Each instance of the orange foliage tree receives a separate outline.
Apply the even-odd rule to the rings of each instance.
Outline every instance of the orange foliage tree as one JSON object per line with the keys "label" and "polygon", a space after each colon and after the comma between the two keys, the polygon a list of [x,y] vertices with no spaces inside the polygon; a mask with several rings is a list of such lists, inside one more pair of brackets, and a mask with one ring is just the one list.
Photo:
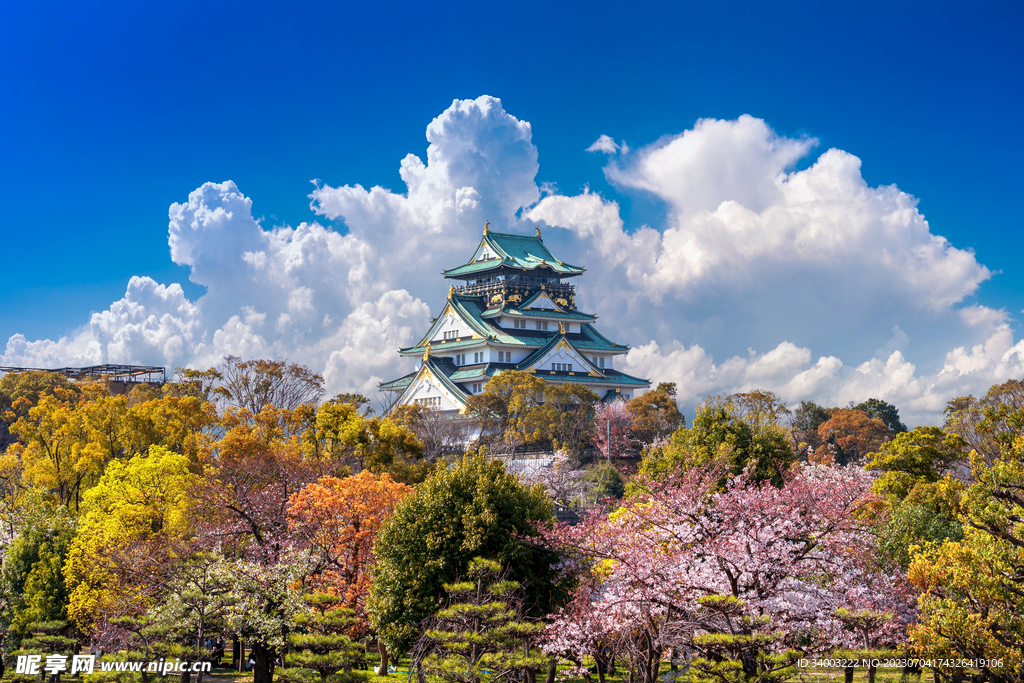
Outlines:
{"label": "orange foliage tree", "polygon": [[312,550],[320,565],[313,581],[317,588],[342,596],[345,606],[353,611],[358,620],[351,635],[358,638],[364,636],[369,628],[364,604],[370,588],[370,572],[375,562],[374,544],[382,524],[392,515],[396,506],[412,492],[412,487],[393,481],[387,473],[377,476],[365,470],[357,475],[342,479],[326,476],[304,488],[292,497],[289,503],[290,526],[293,533]]}
{"label": "orange foliage tree", "polygon": [[861,462],[869,452],[877,452],[883,442],[890,440],[891,432],[882,420],[872,418],[860,410],[838,409],[833,412],[830,418],[819,426],[818,432],[822,445],[815,449],[810,460],[823,464],[838,464],[843,465]]}

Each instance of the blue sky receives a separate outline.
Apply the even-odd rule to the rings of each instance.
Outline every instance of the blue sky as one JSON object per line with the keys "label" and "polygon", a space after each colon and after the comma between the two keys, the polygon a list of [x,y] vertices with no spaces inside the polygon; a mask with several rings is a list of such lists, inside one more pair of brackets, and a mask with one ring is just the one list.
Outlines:
{"label": "blue sky", "polygon": [[[493,95],[509,115],[530,124],[539,168],[533,180],[569,197],[590,190],[617,204],[628,235],[645,224],[663,231],[674,222],[672,203],[637,181],[608,179],[611,156],[583,151],[604,133],[636,150],[654,148],[706,118],[730,121],[749,113],[785,140],[816,139],[819,143],[787,169],[802,171],[832,147],[858,157],[868,187],[893,185],[914,198],[930,229],[995,273],[946,309],[979,306],[1006,312],[997,322],[1016,333],[1021,297],[1021,125],[1024,11],[1019,4],[838,3],[320,3],[181,3],[5,4],[0,23],[0,224],[8,257],[0,274],[0,343],[17,333],[32,341],[70,337],[123,296],[131,276],[147,276],[162,284],[181,283],[185,299],[196,303],[206,291],[193,267],[175,264],[168,251],[168,207],[207,182],[234,181],[265,229],[315,222],[344,234],[351,228],[343,213],[310,211],[311,179],[330,187],[378,185],[404,194],[398,162],[412,152],[427,161],[424,128],[457,100]],[[932,308],[857,318],[856,329],[845,329],[841,310],[831,319],[812,308],[807,319],[779,313],[785,324],[675,324],[676,318],[712,317],[691,299],[671,293],[656,330],[631,322],[606,322],[636,348],[650,340],[703,349],[719,363],[748,349],[764,355],[785,341],[811,350],[811,358],[838,355],[853,369],[884,345],[894,323],[909,333],[918,377],[933,376],[951,348],[985,341],[956,334]],[[169,359],[137,349],[135,361],[163,363]],[[884,312],[891,302],[871,299],[856,305]],[[844,290],[852,301],[863,284],[850,280]],[[429,307],[437,307],[433,292],[414,292]],[[934,399],[918,413],[934,415]],[[459,262],[459,252],[438,261]]]}

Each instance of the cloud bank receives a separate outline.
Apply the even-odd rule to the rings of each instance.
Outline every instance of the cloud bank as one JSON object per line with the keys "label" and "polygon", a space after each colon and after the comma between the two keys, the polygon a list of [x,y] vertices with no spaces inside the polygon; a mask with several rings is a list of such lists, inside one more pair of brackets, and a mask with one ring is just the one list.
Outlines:
{"label": "cloud bank", "polygon": [[617,202],[589,190],[570,196],[537,187],[538,157],[530,125],[505,112],[499,100],[486,96],[454,103],[427,126],[426,161],[411,153],[399,165],[406,192],[316,182],[310,196],[311,222],[267,228],[252,216],[252,201],[231,181],[205,184],[169,208],[168,238],[171,258],[208,292],[191,302],[178,284],[163,285],[143,276],[130,279],[125,296],[58,341],[11,336],[1,360],[4,365],[53,366],[109,362],[209,366],[228,353],[249,357],[287,357],[323,372],[330,390],[373,392],[377,383],[411,370],[395,350],[416,340],[443,301],[445,285],[438,272],[466,260],[486,219],[497,229],[526,231],[539,224],[552,251],[589,269],[579,284],[580,305],[601,315],[601,330],[634,347],[625,361],[628,372],[679,384],[682,403],[692,406],[707,394],[760,387],[772,389],[791,402],[810,398],[833,405],[874,396],[897,404],[911,423],[935,422],[951,396],[983,392],[991,383],[1024,375],[1024,342],[1015,341],[1008,313],[970,303],[970,298],[992,274],[968,249],[958,248],[931,230],[914,197],[893,186],[871,187],[862,179],[860,159],[842,150],[828,149],[803,169],[818,141],[777,135],[764,121],[745,115],[734,121],[701,120],[691,129],[636,150],[603,134],[587,151],[607,154],[606,178],[621,192],[664,208],[664,224],[627,229]]}

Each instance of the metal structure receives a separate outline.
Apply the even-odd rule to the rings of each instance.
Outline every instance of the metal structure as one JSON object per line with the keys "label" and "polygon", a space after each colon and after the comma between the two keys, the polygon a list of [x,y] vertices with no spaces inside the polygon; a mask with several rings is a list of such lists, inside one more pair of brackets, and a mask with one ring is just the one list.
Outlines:
{"label": "metal structure", "polygon": [[78,368],[71,367],[51,368],[11,367],[0,366],[0,372],[7,373],[15,373],[31,371],[51,372],[59,374],[70,379],[80,380],[97,379],[106,379],[123,382],[140,382],[158,384],[163,384],[167,382],[166,368],[161,366],[124,365],[117,364],[105,364]]}

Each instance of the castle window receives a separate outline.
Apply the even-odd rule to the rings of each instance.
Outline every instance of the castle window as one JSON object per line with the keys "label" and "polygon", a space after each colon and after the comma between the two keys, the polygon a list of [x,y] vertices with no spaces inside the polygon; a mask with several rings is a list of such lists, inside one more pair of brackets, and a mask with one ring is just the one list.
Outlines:
{"label": "castle window", "polygon": [[548,322],[546,321],[537,321],[536,324],[536,330],[547,331],[548,329]]}
{"label": "castle window", "polygon": [[443,337],[446,340],[453,340],[458,338],[458,330],[453,330],[445,331]]}
{"label": "castle window", "polygon": [[513,325],[515,329],[526,329],[526,320],[514,319],[513,321]]}
{"label": "castle window", "polygon": [[474,383],[472,386],[472,393],[477,394],[481,393],[481,387],[482,387],[481,383]]}
{"label": "castle window", "polygon": [[605,358],[603,357],[599,357],[598,360],[599,367],[603,369],[605,366]]}

